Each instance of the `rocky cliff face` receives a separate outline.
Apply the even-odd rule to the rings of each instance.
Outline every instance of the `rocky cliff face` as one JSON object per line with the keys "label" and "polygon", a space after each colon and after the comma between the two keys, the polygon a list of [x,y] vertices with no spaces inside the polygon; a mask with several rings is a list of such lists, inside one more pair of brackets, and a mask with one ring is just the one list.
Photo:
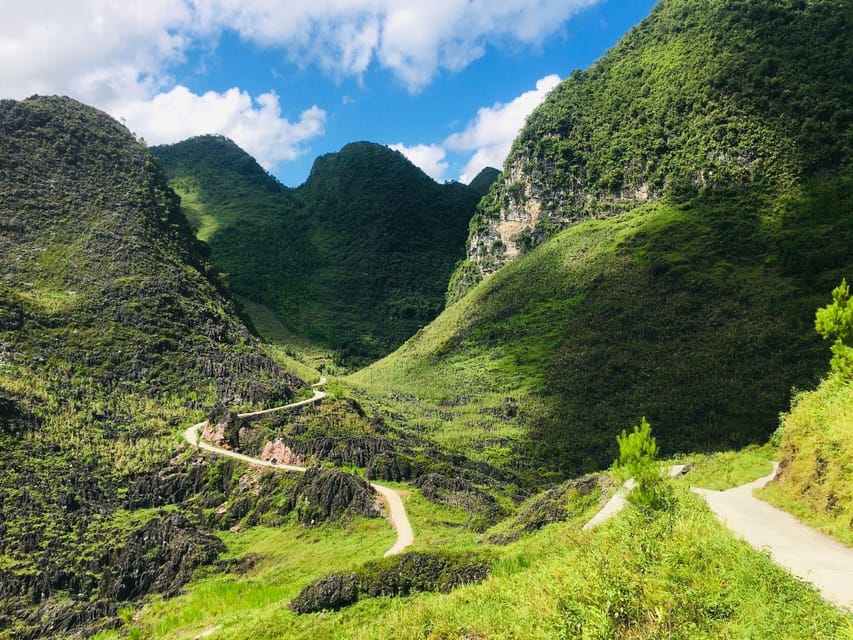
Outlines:
{"label": "rocky cliff face", "polygon": [[483,274],[488,274],[565,228],[588,218],[614,215],[654,199],[658,195],[650,190],[647,181],[636,185],[621,185],[615,190],[599,192],[578,181],[571,185],[552,186],[547,179],[548,171],[537,164],[536,159],[528,156],[519,156],[508,161],[505,174],[501,176],[496,192],[492,195],[491,208],[482,210],[478,225],[471,232],[468,245],[468,257],[477,264]]}

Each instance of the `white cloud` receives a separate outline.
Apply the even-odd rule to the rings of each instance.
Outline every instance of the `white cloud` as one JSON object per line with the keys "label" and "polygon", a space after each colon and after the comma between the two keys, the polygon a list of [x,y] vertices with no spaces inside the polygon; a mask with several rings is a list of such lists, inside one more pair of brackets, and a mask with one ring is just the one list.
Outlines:
{"label": "white cloud", "polygon": [[436,145],[428,145],[420,144],[410,147],[398,142],[397,144],[387,145],[392,149],[398,151],[408,158],[411,162],[422,170],[436,181],[441,181],[445,178],[448,168],[448,164],[445,159],[446,153],[444,149]]}
{"label": "white cloud", "polygon": [[512,42],[535,46],[558,31],[573,14],[601,0],[317,0],[285,3],[281,0],[147,0],[143,3],[112,0],[29,0],[5,3],[0,30],[0,79],[6,96],[21,97],[34,93],[66,93],[103,100],[130,92],[137,95],[173,86],[167,71],[193,47],[214,43],[224,31],[234,31],[247,41],[281,51],[284,58],[303,66],[317,66],[334,76],[362,75],[373,62],[395,74],[412,92],[424,87],[440,69],[459,70],[482,55],[487,47]]}
{"label": "white cloud", "polygon": [[524,93],[507,103],[496,103],[492,106],[481,108],[475,117],[462,132],[451,135],[443,142],[446,148],[459,152],[473,153],[466,165],[460,178],[462,182],[469,183],[485,166],[502,167],[514,140],[523,126],[526,118],[560,82],[559,76],[552,74],[537,81],[535,89]]}
{"label": "white cloud", "polygon": [[[373,64],[389,71],[413,93],[425,87],[441,69],[457,71],[484,54],[487,47],[507,44],[536,46],[559,29],[571,15],[601,0],[314,0],[305,3],[280,0],[147,0],[143,3],[118,0],[30,0],[4,3],[0,25],[0,86],[4,97],[22,98],[35,93],[69,95],[127,119],[128,125],[152,141],[174,141],[205,126],[232,137],[267,165],[294,157],[305,141],[324,132],[324,114],[316,105],[292,122],[282,116],[279,97],[267,93],[251,96],[238,88],[221,93],[191,94],[172,75],[194,50],[212,48],[225,31],[236,32],[242,40],[280,52],[283,59],[304,67],[316,67],[333,77],[361,77]],[[441,172],[441,160],[434,154],[420,155],[434,174]],[[474,153],[489,158],[485,145]]]}
{"label": "white cloud", "polygon": [[228,136],[269,170],[280,162],[296,159],[302,152],[301,143],[324,132],[326,113],[315,105],[303,112],[295,124],[282,117],[279,97],[274,93],[264,93],[255,100],[247,93],[233,87],[223,93],[209,92],[199,96],[180,85],[168,92],[158,94],[151,99],[130,101],[115,106],[112,114],[126,120],[128,125],[151,144],[172,143],[195,135],[218,133]]}

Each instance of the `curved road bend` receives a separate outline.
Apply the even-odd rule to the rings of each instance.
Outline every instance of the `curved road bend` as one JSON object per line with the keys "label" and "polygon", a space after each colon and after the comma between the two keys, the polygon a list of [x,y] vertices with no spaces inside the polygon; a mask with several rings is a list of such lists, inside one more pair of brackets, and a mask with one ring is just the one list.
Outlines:
{"label": "curved road bend", "polygon": [[[388,519],[398,535],[395,544],[383,555],[388,556],[399,554],[414,542],[414,534],[401,498],[397,492],[388,487],[370,482],[371,487],[384,498],[388,505]],[[307,468],[303,466],[286,464],[274,463],[215,446],[201,439],[200,432],[209,422],[205,421],[191,426],[184,431],[183,436],[191,445],[218,455],[228,457],[256,466],[272,468],[284,471],[305,472]],[[314,396],[310,399],[271,409],[237,415],[241,417],[249,417],[261,415],[298,407],[313,403],[325,397],[325,393],[317,388],[326,382],[324,376],[314,387]]]}
{"label": "curved road bend", "polygon": [[754,489],[763,487],[775,477],[776,467],[774,462],[774,470],[770,475],[750,483],[724,491],[717,491],[693,488],[694,492],[703,497],[718,519],[734,533],[759,550],[768,550],[773,560],[795,576],[814,585],[825,599],[841,607],[853,608],[853,549],[804,524],[791,515],[753,496]]}
{"label": "curved road bend", "polygon": [[[759,551],[767,549],[775,562],[797,577],[814,585],[825,599],[841,607],[853,608],[853,550],[831,538],[802,523],[793,516],[754,497],[752,493],[754,489],[763,487],[775,477],[777,466],[775,462],[772,474],[758,480],[724,491],[718,491],[696,488],[691,489],[703,498],[717,518],[734,533]],[[625,484],[582,529],[587,530],[609,519],[624,507],[626,494],[635,484],[630,478]],[[670,467],[670,476],[682,474],[683,464]]]}

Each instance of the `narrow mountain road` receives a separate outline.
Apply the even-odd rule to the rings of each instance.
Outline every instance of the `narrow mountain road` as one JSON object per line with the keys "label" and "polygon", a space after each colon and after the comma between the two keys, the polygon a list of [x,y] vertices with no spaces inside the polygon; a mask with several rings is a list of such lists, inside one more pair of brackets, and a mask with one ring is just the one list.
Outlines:
{"label": "narrow mountain road", "polygon": [[693,488],[694,492],[703,497],[719,520],[737,535],[759,550],[768,550],[773,560],[799,578],[813,584],[827,600],[841,607],[853,608],[853,550],[799,521],[795,517],[751,495],[754,489],[763,487],[775,477],[776,470],[775,465],[773,473],[756,481],[725,491],[717,491]]}
{"label": "narrow mountain road", "polygon": [[[415,542],[413,530],[400,495],[392,488],[370,482],[370,487],[384,498],[388,506],[388,519],[398,535],[395,543],[384,555],[389,556],[398,554]],[[186,441],[192,445],[209,452],[241,461],[251,465],[292,472],[305,472],[307,467],[297,465],[274,463],[222,448],[205,441],[200,436],[201,430],[208,425],[208,420],[188,427],[183,434]],[[313,386],[315,392],[312,398],[294,403],[261,411],[239,414],[238,417],[253,417],[295,408],[314,403],[325,397],[326,393],[319,389],[327,380],[323,377]]]}
{"label": "narrow mountain road", "polygon": [[[758,480],[724,491],[715,491],[693,487],[692,491],[701,496],[718,519],[734,533],[759,551],[768,550],[774,562],[785,568],[795,576],[814,585],[825,599],[841,607],[853,608],[853,550],[801,522],[791,515],[752,496],[753,489],[763,487],[775,477],[777,467],[775,462],[772,474]],[[619,512],[624,507],[626,494],[636,485],[630,478],[593,517],[582,528],[588,530],[602,523]],[[670,467],[670,476],[677,476],[683,473],[684,464]]]}

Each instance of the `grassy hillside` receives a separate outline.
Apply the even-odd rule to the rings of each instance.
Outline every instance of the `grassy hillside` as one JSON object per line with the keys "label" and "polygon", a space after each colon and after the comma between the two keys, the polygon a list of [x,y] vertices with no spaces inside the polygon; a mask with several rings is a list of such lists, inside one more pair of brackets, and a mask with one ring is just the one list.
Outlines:
{"label": "grassy hillside", "polygon": [[[614,456],[614,435],[644,415],[655,425],[661,447],[668,452],[730,448],[766,441],[788,403],[791,387],[814,384],[823,367],[823,351],[813,330],[812,313],[824,292],[853,270],[853,202],[851,198],[850,101],[849,31],[842,28],[850,13],[834,2],[784,3],[768,0],[738,4],[663,0],[650,16],[593,67],[566,80],[532,116],[518,139],[502,179],[484,200],[473,222],[474,241],[510,228],[509,213],[539,212],[539,224],[528,229],[521,255],[462,297],[477,280],[477,265],[468,262],[457,269],[448,299],[458,301],[396,353],[353,376],[352,381],[385,398],[399,411],[417,416],[420,427],[441,442],[507,467],[526,467],[533,478],[550,469],[572,473],[609,464]],[[628,185],[646,196],[618,197],[619,207],[605,205]],[[507,247],[496,234],[491,245],[499,254]],[[482,243],[470,255],[483,267]],[[769,62],[777,72],[763,82]],[[575,225],[554,236],[567,220]]]}
{"label": "grassy hillside", "polygon": [[780,449],[781,466],[778,478],[762,492],[762,497],[853,547],[853,465],[853,381],[834,375],[823,382],[815,391],[798,393],[791,412],[784,416],[781,432]]}
{"label": "grassy hillside", "polygon": [[[391,356],[352,376],[353,382],[381,395],[387,393],[398,410],[420,416],[419,421],[440,442],[483,457],[536,470],[540,465],[569,472],[609,465],[615,454],[614,435],[644,414],[655,426],[664,452],[738,447],[765,440],[776,427],[778,412],[786,408],[791,386],[813,382],[826,357],[812,326],[812,313],[823,290],[853,268],[847,247],[835,243],[853,232],[853,219],[838,213],[851,210],[850,179],[814,180],[805,188],[777,200],[705,196],[685,205],[655,203],[609,220],[580,223],[497,272]],[[794,255],[799,264],[826,265],[813,271],[789,263]]]}
{"label": "grassy hillside", "polygon": [[[430,549],[476,550],[490,559],[491,575],[481,583],[461,587],[448,593],[418,593],[405,597],[364,598],[338,611],[298,615],[286,606],[317,571],[353,571],[361,566],[369,546],[356,530],[344,539],[329,533],[292,539],[274,530],[261,537],[230,537],[237,561],[261,553],[259,564],[241,575],[221,576],[191,584],[186,595],[170,602],[150,604],[135,615],[129,633],[148,638],[193,638],[204,632],[212,638],[399,638],[426,639],[467,637],[503,639],[602,638],[803,638],[850,638],[850,619],[821,600],[811,588],[794,579],[726,531],[687,489],[677,489],[674,512],[651,517],[628,511],[606,526],[586,533],[579,530],[590,510],[578,511],[504,546],[469,537],[445,527],[443,537],[434,542],[427,514],[414,508],[417,535],[430,540]],[[283,543],[301,550],[279,558]],[[99,640],[117,638],[116,633],[103,633]]]}
{"label": "grassy hillside", "polygon": [[[287,329],[336,353],[339,362],[351,366],[372,360],[391,351],[438,314],[444,303],[444,294],[453,265],[463,257],[467,225],[482,192],[457,183],[438,185],[396,151],[369,143],[349,144],[339,152],[318,158],[307,182],[295,191],[282,186],[228,139],[206,136],[153,150],[163,165],[201,239],[211,244],[211,260],[221,269],[236,292],[271,309]],[[487,175],[479,180],[480,190],[488,179]]]}
{"label": "grassy hillside", "polygon": [[832,293],[832,302],[816,312],[815,328],[826,338],[833,340],[830,375],[813,391],[796,395],[791,412],[783,416],[783,422],[777,434],[781,456],[780,470],[776,480],[767,487],[763,495],[773,502],[848,544],[853,546],[853,479],[850,459],[853,452],[853,307],[847,282],[843,281]]}
{"label": "grassy hillside", "polygon": [[[194,239],[154,158],[126,129],[104,114],[66,98],[38,98],[0,103],[0,421],[0,638],[54,636],[68,629],[95,629],[114,620],[119,601],[132,601],[149,592],[175,593],[198,566],[212,563],[222,548],[191,509],[162,509],[209,485],[204,476],[211,468],[200,460],[189,464],[174,436],[177,427],[220,402],[235,406],[255,406],[292,399],[305,385],[267,358],[237,316],[235,306],[210,271],[202,246]],[[184,469],[165,482],[160,474],[174,466]]]}

